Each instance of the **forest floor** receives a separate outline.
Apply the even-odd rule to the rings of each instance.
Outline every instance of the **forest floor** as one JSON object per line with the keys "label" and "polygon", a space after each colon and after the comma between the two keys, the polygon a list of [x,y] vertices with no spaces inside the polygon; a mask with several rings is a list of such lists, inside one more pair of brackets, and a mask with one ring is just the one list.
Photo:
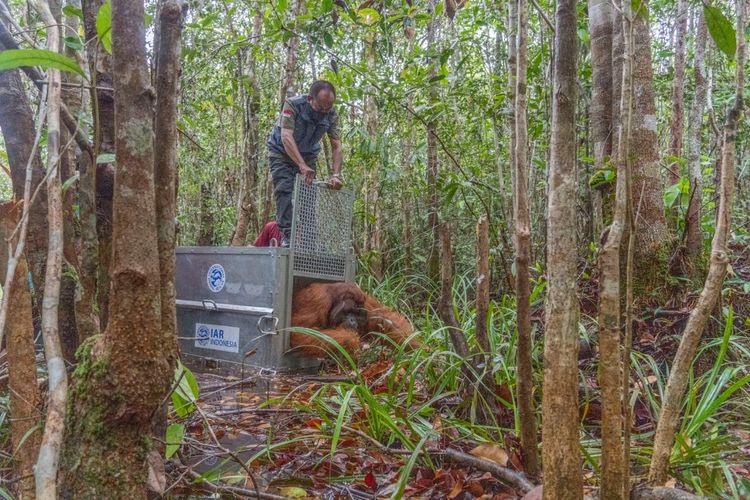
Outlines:
{"label": "forest floor", "polygon": [[[512,471],[523,472],[518,442],[512,432],[505,432],[499,443],[479,442],[455,423],[456,397],[436,397],[418,383],[410,391],[413,406],[423,403],[435,408],[424,423],[436,432],[413,447],[397,439],[379,439],[375,436],[392,436],[395,419],[372,417],[373,408],[351,406],[351,394],[378,396],[393,390],[393,370],[402,370],[384,350],[355,373],[335,368],[314,376],[278,377],[255,375],[242,380],[237,376],[204,372],[196,374],[200,387],[199,410],[185,419],[185,436],[181,450],[168,464],[169,494],[191,496],[202,491],[219,493],[223,496],[275,498],[346,498],[355,499],[397,497],[465,499],[472,498],[513,499],[523,497],[524,489],[446,453],[446,449],[461,452]],[[635,404],[633,438],[648,447],[655,424],[654,407],[644,386],[661,384],[659,370],[671,359],[697,293],[686,293],[668,305],[644,307],[636,326],[634,350],[656,362],[632,376],[641,390]],[[750,338],[750,249],[737,246],[721,304],[734,308],[736,334]],[[600,411],[596,378],[596,354],[594,348],[589,355],[583,355],[580,363],[583,375],[581,413],[585,437],[598,440]],[[750,465],[750,448],[740,448],[731,467],[732,473],[750,480]],[[585,289],[582,305],[583,314],[595,315],[595,288]],[[510,404],[495,415],[502,428],[512,429],[515,421]],[[697,364],[696,373],[710,369],[716,358],[709,350]],[[743,424],[728,431],[742,442],[750,442],[750,434]],[[705,340],[722,336],[723,326],[714,321]],[[510,401],[508,386],[497,386],[496,392]],[[646,472],[643,464],[633,466],[635,477]],[[404,408],[395,406],[387,411],[404,412]],[[593,492],[596,485],[591,483],[586,491]],[[409,418],[425,420],[416,413]],[[595,477],[593,470],[585,476]],[[385,429],[371,428],[381,424]]]}

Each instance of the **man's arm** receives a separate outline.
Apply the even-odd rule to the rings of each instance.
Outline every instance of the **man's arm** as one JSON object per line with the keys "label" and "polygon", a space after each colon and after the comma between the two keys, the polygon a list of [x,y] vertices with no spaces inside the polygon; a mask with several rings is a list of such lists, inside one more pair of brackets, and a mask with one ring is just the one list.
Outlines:
{"label": "man's arm", "polygon": [[305,183],[310,184],[314,178],[316,172],[307,165],[299,151],[293,136],[293,129],[281,128],[281,139],[286,153],[299,168],[301,173],[305,178]]}
{"label": "man's arm", "polygon": [[332,176],[329,182],[332,188],[339,189],[342,187],[343,183],[340,176],[343,154],[342,156],[342,147],[340,139],[340,133],[338,115],[334,114],[328,132],[332,150]]}

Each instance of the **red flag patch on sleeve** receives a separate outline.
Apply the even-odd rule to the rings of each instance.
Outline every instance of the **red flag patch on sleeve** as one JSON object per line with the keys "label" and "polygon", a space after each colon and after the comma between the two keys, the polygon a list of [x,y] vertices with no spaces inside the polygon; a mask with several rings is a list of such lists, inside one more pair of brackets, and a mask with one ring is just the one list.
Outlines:
{"label": "red flag patch on sleeve", "polygon": [[283,116],[287,116],[290,117],[294,116],[294,111],[290,109],[283,109],[282,114]]}

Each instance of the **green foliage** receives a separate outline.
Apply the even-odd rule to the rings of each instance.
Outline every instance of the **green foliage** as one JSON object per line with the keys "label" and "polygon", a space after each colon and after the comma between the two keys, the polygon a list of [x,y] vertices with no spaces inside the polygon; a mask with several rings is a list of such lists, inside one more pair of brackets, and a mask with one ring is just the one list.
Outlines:
{"label": "green foliage", "polygon": [[199,388],[195,377],[189,369],[185,367],[179,360],[175,371],[175,375],[174,379],[176,384],[171,396],[174,409],[179,417],[184,417],[195,411],[195,403],[199,396]]}
{"label": "green foliage", "polygon": [[716,45],[730,59],[734,59],[736,51],[736,31],[731,23],[724,15],[720,8],[712,5],[704,4],[703,8],[704,16],[708,30]]}
{"label": "green foliage", "polygon": [[111,1],[109,0],[100,6],[96,18],[96,29],[99,40],[106,51],[110,54],[112,54],[112,41],[111,28],[112,22]]}
{"label": "green foliage", "polygon": [[52,68],[63,71],[75,73],[85,78],[85,73],[81,68],[73,59],[61,54],[42,49],[9,49],[0,51],[0,70],[14,69],[25,66],[36,66],[47,69]]}
{"label": "green foliage", "polygon": [[168,426],[166,432],[166,445],[165,458],[168,459],[172,457],[179,449],[183,441],[185,432],[185,425],[180,423],[173,423]]}

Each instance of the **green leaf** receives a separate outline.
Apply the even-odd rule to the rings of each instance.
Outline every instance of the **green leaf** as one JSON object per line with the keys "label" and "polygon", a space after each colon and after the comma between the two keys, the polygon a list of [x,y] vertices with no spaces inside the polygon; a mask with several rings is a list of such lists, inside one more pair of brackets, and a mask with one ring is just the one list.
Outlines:
{"label": "green leaf", "polygon": [[679,184],[674,184],[667,187],[664,192],[663,196],[664,204],[665,208],[671,208],[674,204],[675,200],[676,200],[680,193],[680,188]]}
{"label": "green leaf", "polygon": [[68,36],[64,38],[64,44],[74,50],[80,50],[84,47],[79,37],[75,36]]}
{"label": "green leaf", "polygon": [[83,13],[81,9],[71,5],[66,5],[62,10],[65,15],[72,17],[79,17],[82,21],[83,19]]}
{"label": "green leaf", "polygon": [[175,423],[168,426],[166,432],[166,445],[165,458],[168,459],[172,457],[179,449],[182,443],[185,431],[185,425],[183,424]]}
{"label": "green leaf", "polygon": [[0,70],[4,70],[27,66],[30,67],[40,67],[45,69],[52,68],[78,74],[85,77],[85,74],[79,65],[72,59],[61,54],[41,49],[12,49],[0,51]]}
{"label": "green leaf", "polygon": [[730,59],[734,58],[736,50],[736,32],[730,21],[727,19],[719,8],[714,6],[704,5],[704,17],[706,21],[707,27],[710,34],[719,49],[727,55]]}
{"label": "green leaf", "polygon": [[330,33],[328,32],[324,32],[323,37],[325,45],[330,48],[333,46],[333,39]]}
{"label": "green leaf", "polygon": [[96,28],[99,39],[106,51],[110,54],[112,54],[111,24],[112,22],[111,3],[108,1],[100,6],[96,19]]}
{"label": "green leaf", "polygon": [[647,3],[642,0],[631,0],[631,8],[633,13],[643,19],[648,20],[649,15],[648,11],[648,7]]}
{"label": "green leaf", "polygon": [[327,13],[331,11],[333,8],[333,0],[323,0],[322,3],[322,9],[323,13]]}
{"label": "green leaf", "polygon": [[283,496],[291,498],[303,498],[308,496],[307,491],[301,488],[294,486],[286,487],[280,488],[280,492]]}
{"label": "green leaf", "polygon": [[183,417],[188,415],[196,409],[194,404],[197,400],[199,395],[199,390],[197,382],[192,372],[181,363],[179,361],[175,373],[175,382],[180,381],[171,395],[173,405],[178,416]]}
{"label": "green leaf", "polygon": [[104,153],[98,155],[96,161],[97,164],[115,163],[115,154],[111,153]]}
{"label": "green leaf", "polygon": [[62,185],[61,190],[64,193],[77,181],[79,177],[79,172],[74,172],[76,173],[67,179],[65,181]]}
{"label": "green leaf", "polygon": [[366,8],[358,10],[357,16],[360,22],[366,25],[371,25],[375,23],[379,20],[381,16],[379,12],[372,8]]}
{"label": "green leaf", "polygon": [[279,0],[277,7],[277,10],[281,13],[285,12],[287,8],[288,4],[288,1],[286,0]]}

